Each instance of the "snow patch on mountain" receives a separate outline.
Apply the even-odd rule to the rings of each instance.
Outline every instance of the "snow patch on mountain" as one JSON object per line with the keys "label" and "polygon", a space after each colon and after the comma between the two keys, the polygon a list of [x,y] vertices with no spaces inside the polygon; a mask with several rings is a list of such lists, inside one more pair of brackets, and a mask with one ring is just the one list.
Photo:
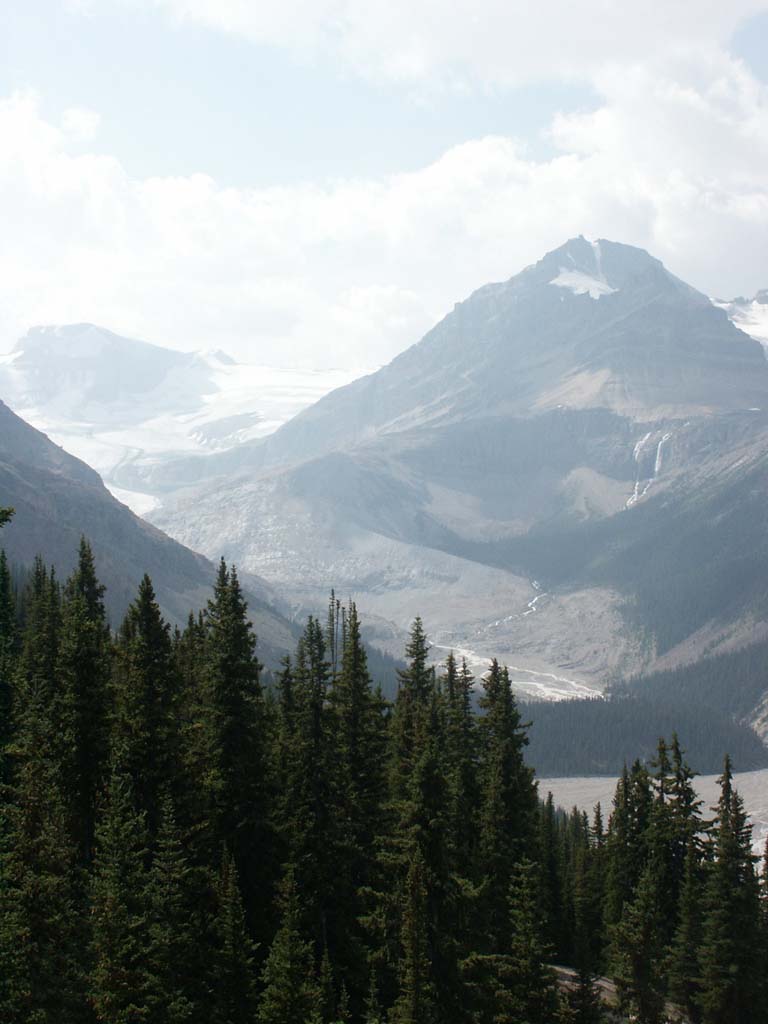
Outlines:
{"label": "snow patch on mountain", "polygon": [[139,515],[145,515],[160,504],[149,483],[145,489],[127,489],[122,482],[126,476],[150,477],[142,472],[179,456],[225,451],[266,436],[328,392],[361,376],[363,369],[298,370],[237,362],[221,350],[185,353],[122,337],[92,324],[33,327],[10,354],[0,355],[0,397],[20,416],[98,472],[114,495]]}
{"label": "snow patch on mountain", "polygon": [[617,289],[613,288],[605,281],[580,271],[561,268],[559,274],[548,283],[555,286],[568,289],[576,295],[589,295],[593,300],[598,300],[603,296],[615,293]]}
{"label": "snow patch on mountain", "polygon": [[713,300],[715,305],[725,310],[729,317],[736,326],[762,344],[764,348],[768,351],[768,289],[764,289],[752,299],[739,298],[726,302],[718,300]]}

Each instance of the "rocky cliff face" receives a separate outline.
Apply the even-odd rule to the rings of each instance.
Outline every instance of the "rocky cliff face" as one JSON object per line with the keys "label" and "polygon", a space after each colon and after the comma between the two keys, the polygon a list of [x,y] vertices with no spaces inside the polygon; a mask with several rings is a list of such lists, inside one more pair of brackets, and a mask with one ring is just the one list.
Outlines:
{"label": "rocky cliff face", "polygon": [[646,252],[614,243],[573,239],[506,283],[487,286],[459,305],[419,343],[378,372],[328,395],[257,446],[244,446],[227,463],[210,460],[193,472],[214,481],[194,496],[164,508],[155,520],[194,547],[208,552],[214,542],[285,590],[294,601],[317,605],[331,582],[377,620],[385,643],[421,612],[439,644],[455,647],[479,659],[496,654],[509,660],[529,689],[567,690],[677,658],[693,658],[749,634],[750,624],[768,615],[758,581],[768,567],[765,458],[768,438],[768,367],[760,344],[735,327],[725,311],[679,280]]}

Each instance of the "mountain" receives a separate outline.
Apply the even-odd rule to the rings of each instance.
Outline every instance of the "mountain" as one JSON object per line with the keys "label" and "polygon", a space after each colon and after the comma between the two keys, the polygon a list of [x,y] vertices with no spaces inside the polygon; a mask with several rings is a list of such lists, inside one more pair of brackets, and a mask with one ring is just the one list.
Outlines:
{"label": "mountain", "polygon": [[299,371],[239,363],[222,351],[184,353],[121,336],[101,327],[86,323],[32,328],[9,354],[0,356],[0,397],[17,413],[99,471],[113,493],[140,513],[154,507],[164,487],[163,464],[184,454],[227,450],[269,433],[327,391],[353,378],[354,372],[331,370],[323,372]]}
{"label": "mountain", "polygon": [[748,642],[766,632],[768,566],[768,366],[761,345],[735,326],[727,312],[670,273],[647,252],[617,243],[576,238],[504,283],[485,286],[461,303],[418,343],[381,370],[329,394],[268,437],[220,456],[182,460],[163,469],[173,486],[197,487],[168,498],[152,520],[200,551],[219,549],[263,576],[299,605],[319,606],[330,581],[342,595],[351,594],[377,628],[380,643],[395,647],[413,614],[422,613],[439,648],[454,648],[479,664],[492,655],[508,660],[521,690],[555,697],[586,693],[614,678],[689,661]]}
{"label": "mountain", "polygon": [[768,347],[768,289],[762,289],[751,299],[739,297],[729,301],[716,300],[716,305],[725,310],[728,315],[738,327],[761,343],[764,347]]}
{"label": "mountain", "polygon": [[[15,508],[15,515],[0,537],[11,562],[29,565],[37,554],[56,566],[60,578],[68,574],[76,561],[80,536],[84,534],[92,544],[101,581],[107,586],[107,603],[113,624],[118,623],[146,571],[152,578],[160,604],[170,621],[184,622],[190,610],[201,608],[210,595],[216,568],[210,561],[179,544],[133,513],[110,494],[95,471],[57,446],[0,402],[0,504]],[[261,658],[272,665],[294,644],[294,628],[270,603],[275,598],[270,588],[255,577],[244,576],[243,583],[248,593],[250,612],[259,637]]]}

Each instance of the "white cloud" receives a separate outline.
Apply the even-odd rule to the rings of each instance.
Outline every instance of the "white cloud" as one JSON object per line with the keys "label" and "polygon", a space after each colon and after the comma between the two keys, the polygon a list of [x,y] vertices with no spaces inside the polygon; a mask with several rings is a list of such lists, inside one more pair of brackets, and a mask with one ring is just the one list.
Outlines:
{"label": "white cloud", "polygon": [[101,118],[97,112],[86,108],[78,107],[73,107],[65,110],[62,116],[61,125],[64,132],[74,141],[79,141],[83,142],[90,141],[96,136]]}
{"label": "white cloud", "polygon": [[598,111],[557,117],[550,129],[557,156],[536,162],[512,138],[488,137],[456,146],[421,171],[384,178],[255,190],[224,188],[205,175],[134,180],[115,159],[83,152],[68,132],[45,121],[34,95],[17,95],[0,102],[0,349],[33,323],[91,320],[124,332],[184,348],[222,347],[274,363],[373,365],[414,341],[472,288],[508,276],[575,233],[613,238],[647,247],[693,285],[721,295],[750,292],[768,284],[768,101],[765,88],[740,65],[712,48],[691,55],[602,72],[594,79],[603,99]]}
{"label": "white cloud", "polygon": [[130,5],[158,8],[182,23],[194,23],[307,54],[327,55],[344,60],[360,74],[429,85],[506,84],[568,76],[590,77],[607,62],[618,66],[645,59],[649,54],[673,50],[684,40],[686,47],[725,43],[741,20],[765,9],[765,0],[655,0],[635,4],[597,0],[548,0],[535,4],[523,0],[425,0],[283,0],[279,4],[265,0],[121,0]]}

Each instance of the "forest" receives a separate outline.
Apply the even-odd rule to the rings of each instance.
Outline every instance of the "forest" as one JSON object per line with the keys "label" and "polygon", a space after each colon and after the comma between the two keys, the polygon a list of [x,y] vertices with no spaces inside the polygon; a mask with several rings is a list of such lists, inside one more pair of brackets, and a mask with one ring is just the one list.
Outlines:
{"label": "forest", "polygon": [[310,617],[296,650],[270,686],[262,685],[255,638],[236,568],[221,562],[210,602],[180,630],[165,622],[147,576],[117,631],[110,630],[91,549],[83,539],[77,569],[65,582],[39,560],[20,595],[0,555],[0,1018],[11,1024],[529,1024],[586,1024],[626,1018],[648,1024],[675,1018],[701,1024],[764,1024],[768,1019],[768,879],[725,756],[718,805],[708,810],[696,799],[693,774],[676,734],[659,741],[651,761],[623,768],[612,808],[564,812],[541,798],[526,756],[528,726],[498,661],[480,681],[452,657],[436,670],[421,621],[414,621],[394,699],[387,699],[371,677],[356,607],[331,600],[326,622]]}
{"label": "forest", "polygon": [[[659,686],[647,691],[640,686],[616,686],[603,699],[521,702],[521,713],[529,723],[527,759],[539,776],[618,775],[626,761],[653,759],[659,736],[669,736],[675,731],[685,736],[688,759],[703,774],[717,774],[722,766],[723,752],[728,751],[742,772],[768,767],[768,749],[753,729],[735,719],[732,711],[712,707],[707,700],[705,680],[710,673],[707,661],[685,669],[693,684],[686,700],[673,689]],[[701,691],[695,686],[700,666],[702,670]],[[725,676],[726,683],[733,683],[733,676]],[[738,687],[728,685],[728,692],[733,693]]]}

